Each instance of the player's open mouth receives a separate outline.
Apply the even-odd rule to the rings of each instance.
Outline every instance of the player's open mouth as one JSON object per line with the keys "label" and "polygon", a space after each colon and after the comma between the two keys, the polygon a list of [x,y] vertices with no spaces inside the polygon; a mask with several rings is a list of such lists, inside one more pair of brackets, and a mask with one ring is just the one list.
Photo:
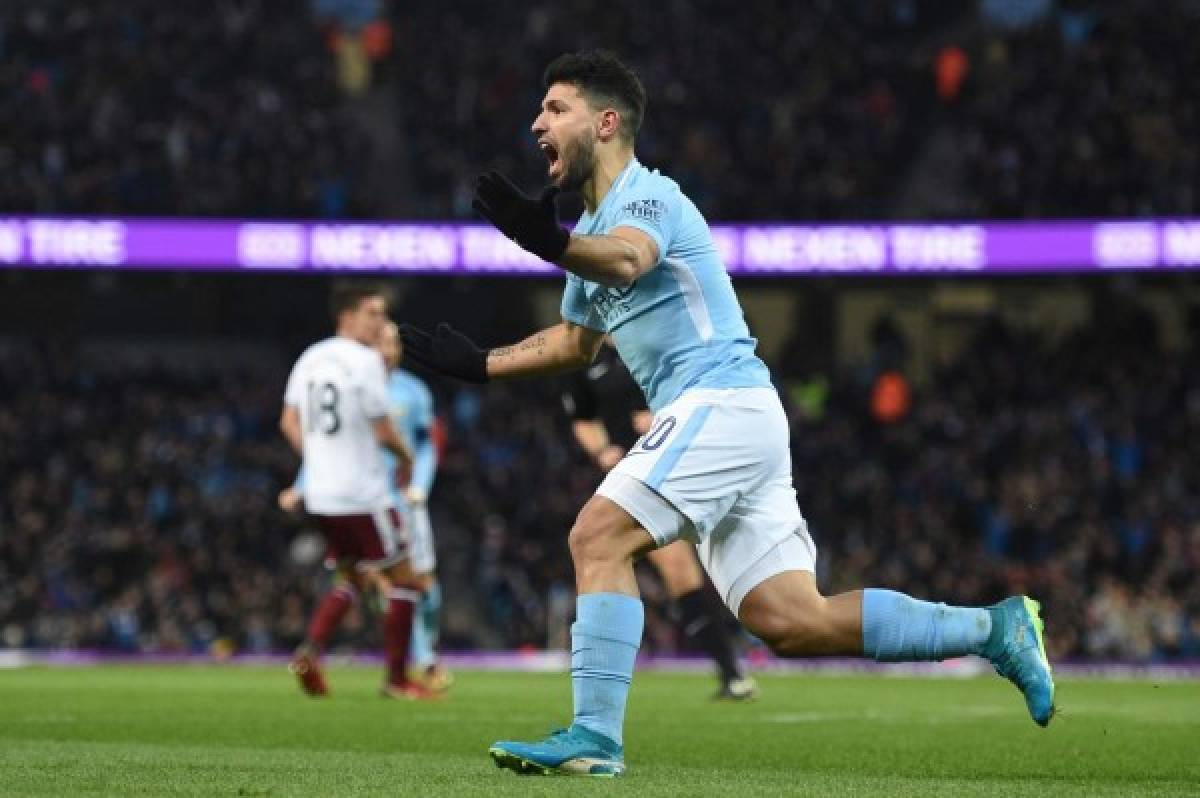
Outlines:
{"label": "player's open mouth", "polygon": [[549,167],[548,171],[552,175],[559,163],[559,155],[557,150],[553,145],[544,140],[539,142],[539,147],[548,160]]}

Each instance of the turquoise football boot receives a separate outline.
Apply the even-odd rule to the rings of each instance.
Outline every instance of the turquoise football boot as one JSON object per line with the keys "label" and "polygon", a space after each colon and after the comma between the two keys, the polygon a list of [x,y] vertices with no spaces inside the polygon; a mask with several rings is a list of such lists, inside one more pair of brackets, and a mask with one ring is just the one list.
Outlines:
{"label": "turquoise football boot", "polygon": [[983,656],[990,660],[997,672],[1012,682],[1023,693],[1031,718],[1042,727],[1047,726],[1055,711],[1054,697],[1055,689],[1052,672],[1045,651],[1043,634],[1044,624],[1039,615],[1040,603],[1025,596],[1014,596],[988,608],[992,622],[992,631],[984,647]]}
{"label": "turquoise football boot", "polygon": [[579,726],[573,726],[569,729],[558,729],[541,742],[529,743],[505,741],[495,743],[488,749],[497,767],[510,769],[521,775],[567,775],[611,778],[623,775],[625,771],[622,747],[606,737]]}

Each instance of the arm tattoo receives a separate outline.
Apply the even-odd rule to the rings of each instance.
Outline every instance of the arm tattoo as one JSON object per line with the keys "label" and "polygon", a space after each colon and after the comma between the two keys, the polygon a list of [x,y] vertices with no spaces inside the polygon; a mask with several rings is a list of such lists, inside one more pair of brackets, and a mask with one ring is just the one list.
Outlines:
{"label": "arm tattoo", "polygon": [[512,355],[519,351],[523,352],[537,349],[537,356],[543,356],[545,352],[546,338],[545,334],[540,333],[518,344],[502,347],[491,350],[491,355],[497,357],[504,357]]}

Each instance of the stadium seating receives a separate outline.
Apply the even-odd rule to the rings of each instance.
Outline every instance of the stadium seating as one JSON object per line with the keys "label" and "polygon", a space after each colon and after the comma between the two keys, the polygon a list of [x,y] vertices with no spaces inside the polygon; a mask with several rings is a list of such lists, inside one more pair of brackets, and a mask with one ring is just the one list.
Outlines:
{"label": "stadium seating", "polygon": [[[642,159],[674,176],[712,219],[845,219],[943,215],[957,218],[1193,214],[1199,209],[1200,162],[1193,151],[1200,119],[1186,76],[1196,73],[1200,16],[1183,0],[1152,4],[1072,3],[1021,27],[994,27],[962,5],[900,0],[853,3],[753,3],[709,26],[717,7],[705,2],[652,5],[624,0],[599,6],[584,0],[524,3],[519,13],[497,3],[393,3],[387,47],[379,49],[370,92],[349,96],[338,90],[338,60],[344,53],[324,16],[295,14],[294,3],[227,4],[201,16],[180,3],[57,1],[0,8],[0,108],[9,124],[0,152],[0,211],[174,215],[469,218],[470,182],[484,166],[498,166],[533,184],[545,169],[527,131],[540,97],[540,70],[569,40],[576,47],[611,42],[614,29],[638,32],[623,47],[650,87],[651,102],[640,145]],[[519,40],[522,47],[490,48],[483,42]]]}
{"label": "stadium seating", "polygon": [[[911,414],[897,423],[876,422],[869,408],[870,364],[830,375],[833,387],[822,406],[793,404],[793,449],[798,497],[821,550],[820,579],[830,589],[874,581],[953,602],[983,603],[1020,590],[1043,598],[1055,656],[1148,659],[1200,653],[1200,526],[1193,487],[1200,479],[1190,445],[1200,421],[1200,350],[1171,353],[1157,348],[1152,322],[1133,313],[1055,343],[993,324],[980,327],[972,344],[927,386],[914,391]],[[0,645],[199,652],[226,637],[241,651],[283,650],[297,641],[321,578],[319,565],[294,561],[290,547],[305,525],[274,510],[273,494],[290,480],[296,463],[275,429],[284,362],[215,370],[106,356],[98,362],[73,347],[14,345],[0,358],[0,564],[0,618]],[[550,597],[573,586],[564,533],[600,477],[574,446],[552,382],[470,387],[436,384],[450,442],[431,504],[452,608],[447,623],[451,646],[544,646]],[[670,650],[678,641],[660,592],[648,579],[647,646]],[[787,395],[809,375],[782,366],[775,370]]]}

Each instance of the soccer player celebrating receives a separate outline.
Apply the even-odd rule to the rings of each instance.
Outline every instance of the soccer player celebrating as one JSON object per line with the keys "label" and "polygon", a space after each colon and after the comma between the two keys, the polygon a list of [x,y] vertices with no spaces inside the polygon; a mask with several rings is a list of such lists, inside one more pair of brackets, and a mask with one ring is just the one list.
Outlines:
{"label": "soccer player celebrating", "polygon": [[[575,438],[598,466],[607,472],[617,465],[637,438],[649,430],[651,421],[644,398],[613,348],[605,344],[589,368],[574,373],[562,395],[563,408],[572,420]],[[704,649],[716,662],[720,686],[714,698],[735,701],[752,699],[757,691],[756,682],[741,671],[730,633],[722,619],[713,611],[705,593],[705,578],[696,558],[693,546],[683,539],[653,550],[645,556],[658,572],[668,593],[678,606],[682,628],[687,638]]]}
{"label": "soccer player celebrating", "polygon": [[[536,743],[496,742],[489,750],[497,764],[523,773],[565,773],[612,777],[625,771],[622,733],[625,705],[644,622],[633,569],[633,558],[682,538],[696,543],[701,562],[734,615],[779,656],[860,655],[880,661],[938,660],[970,654],[982,655],[1021,690],[1033,720],[1045,726],[1054,711],[1054,688],[1036,602],[1018,595],[988,608],[950,607],[875,588],[825,597],[818,591],[814,574],[815,550],[792,488],[788,421],[749,331],[704,218],[673,181],[637,162],[633,143],[645,109],[645,91],[633,72],[608,52],[561,55],[544,72],[546,93],[531,129],[548,160],[551,186],[538,197],[528,197],[499,173],[478,178],[474,208],[520,246],[567,271],[561,322],[511,346],[485,351],[444,323],[433,333],[402,327],[408,357],[435,370],[474,382],[558,373],[587,366],[608,333],[655,414],[652,427],[610,473],[580,513],[568,537],[577,579],[577,618],[572,630],[573,723]],[[580,192],[586,209],[571,234],[559,226],[553,198],[559,190]]]}
{"label": "soccer player celebrating", "polygon": [[299,357],[288,379],[280,428],[293,449],[302,456],[305,467],[304,501],[308,511],[316,518],[327,543],[329,555],[336,560],[340,582],[323,597],[290,666],[305,692],[318,697],[329,692],[318,663],[318,656],[355,599],[373,579],[383,583],[387,600],[384,627],[387,673],[381,692],[390,697],[419,699],[430,697],[427,688],[408,679],[407,664],[418,584],[409,565],[408,543],[399,514],[390,497],[393,480],[380,450],[385,447],[406,467],[414,461],[411,453],[388,416],[388,388],[383,359],[375,348],[386,323],[386,301],[380,287],[359,282],[338,284],[332,293],[331,304],[337,335],[312,345]]}

